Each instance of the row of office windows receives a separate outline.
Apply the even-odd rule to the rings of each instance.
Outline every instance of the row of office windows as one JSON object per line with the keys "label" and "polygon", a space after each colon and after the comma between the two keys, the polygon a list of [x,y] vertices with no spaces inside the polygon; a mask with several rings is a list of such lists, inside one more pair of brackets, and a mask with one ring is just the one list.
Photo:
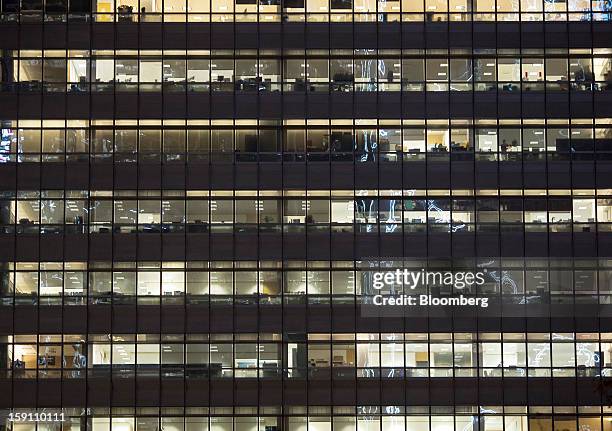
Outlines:
{"label": "row of office windows", "polygon": [[[602,416],[601,407],[587,406],[526,407],[520,406],[481,406],[433,407],[368,405],[347,407],[301,406],[287,407],[283,410],[295,412],[290,415],[274,415],[275,407],[262,407],[258,416],[257,408],[235,408],[236,414],[229,408],[187,408],[189,415],[184,416],[181,408],[163,408],[162,414],[155,408],[139,408],[137,413],[128,408],[114,408],[112,414],[108,409],[98,408],[87,409],[88,415],[76,409],[14,409],[14,413],[65,414],[63,428],[72,431],[90,430],[95,431],[119,430],[124,431],[336,431],[612,431],[612,419],[606,406]],[[52,425],[29,423],[16,424],[6,421],[4,429],[8,431],[20,431],[53,430]],[[6,409],[1,415],[6,416],[11,412]]]}
{"label": "row of office windows", "polygon": [[87,0],[4,0],[2,5],[3,19],[9,21],[20,20],[24,22],[41,21],[92,20],[100,22],[259,22],[278,22],[282,21],[305,22],[377,22],[418,21],[433,22],[450,21],[610,21],[612,7],[607,0],[565,0],[553,2],[538,0],[447,0],[282,0],[165,0],[95,0],[91,3]]}
{"label": "row of office windows", "polygon": [[86,52],[70,51],[70,57],[65,57],[65,52],[41,58],[38,52],[21,51],[11,65],[12,75],[5,76],[4,90],[60,92],[141,91],[195,92],[204,91],[288,92],[415,91],[500,91],[509,92],[530,91],[586,91],[609,90],[612,86],[612,63],[609,55],[588,56],[584,55],[567,57],[509,56],[469,58],[402,58],[398,53],[381,59],[373,50],[362,57],[310,58],[259,58],[161,57],[159,51],[140,51],[141,57],[89,57]]}
{"label": "row of office windows", "polygon": [[176,198],[185,196],[195,198],[216,197],[224,198],[239,197],[286,198],[309,197],[313,198],[336,197],[391,197],[416,197],[447,198],[451,196],[471,197],[476,196],[490,197],[499,196],[552,197],[563,196],[586,197],[597,197],[604,198],[612,195],[612,189],[605,188],[593,189],[558,189],[554,188],[546,189],[509,189],[505,188],[497,189],[433,189],[342,189],[338,188],[333,190],[325,189],[246,189],[226,190],[216,189],[212,190],[148,189],[141,189],[137,190],[123,189],[114,191],[108,190],[64,190],[60,189],[40,190],[13,190],[3,189],[0,196],[4,199],[17,198],[29,199],[44,198],[56,199],[67,198],[85,199],[89,196],[93,198],[132,197],[154,198],[159,196]]}
{"label": "row of office windows", "polygon": [[[142,407],[116,406],[112,407],[92,406],[85,410],[78,407],[46,408],[27,408],[17,407],[11,410],[17,413],[29,412],[33,413],[64,413],[65,418],[76,417],[91,418],[95,417],[111,419],[120,418],[147,418],[153,421],[171,417],[180,417],[187,421],[191,418],[201,417],[207,423],[207,417],[224,417],[230,419],[237,419],[247,417],[276,417],[281,415],[287,418],[293,417],[350,416],[356,417],[367,416],[373,418],[397,415],[413,416],[418,415],[432,416],[445,415],[480,415],[484,416],[503,415],[575,415],[609,415],[612,410],[611,406],[581,405],[497,405],[486,404],[478,406],[469,404],[441,405],[388,405],[370,404],[336,405],[307,405],[291,404],[275,406],[266,405],[252,406],[174,406],[168,407],[152,406]],[[2,409],[0,414],[10,413],[7,409]]]}
{"label": "row of office windows", "polygon": [[398,333],[312,334],[287,334],[282,341],[280,334],[195,334],[161,335],[157,334],[109,335],[10,335],[0,337],[0,370],[17,378],[58,378],[62,376],[69,378],[100,377],[112,373],[127,377],[131,375],[200,378],[278,378],[282,376],[317,380],[351,378],[458,377],[607,377],[612,375],[612,345],[607,334],[588,333],[429,333]]}
{"label": "row of office windows", "polygon": [[[287,261],[283,269],[272,261],[257,268],[257,262],[235,262],[235,269],[230,262],[213,262],[209,268],[200,262],[140,262],[137,268],[135,263],[116,263],[112,270],[110,265],[99,262],[87,264],[83,262],[57,263],[42,263],[39,269],[36,263],[4,263],[0,269],[0,295],[4,305],[37,303],[37,297],[41,305],[81,305],[88,300],[92,304],[160,304],[160,296],[164,304],[169,304],[198,303],[257,305],[289,304],[368,303],[371,294],[381,293],[373,288],[373,273],[379,270],[371,266],[357,269],[352,267],[353,262],[335,261],[332,269],[324,262],[310,262],[307,270],[303,262]],[[610,261],[588,262],[560,260],[551,262],[533,259],[526,264],[520,259],[499,260],[492,258],[484,261],[452,267],[454,272],[482,272],[483,283],[479,285],[455,284],[454,288],[440,284],[439,280],[433,279],[408,287],[394,283],[381,289],[384,294],[391,290],[397,294],[420,294],[434,291],[445,294],[464,293],[508,297],[508,302],[527,295],[531,303],[547,303],[553,300],[560,303],[570,303],[574,300],[584,303],[611,303],[612,287],[612,271]],[[450,266],[413,260],[403,265],[396,263],[383,267],[386,272],[394,272],[396,268],[419,272],[426,267],[431,271],[449,271]]]}
{"label": "row of office windows", "polygon": [[378,228],[387,233],[401,233],[401,224],[407,225],[408,231],[424,231],[427,227],[434,231],[444,232],[451,228],[453,232],[472,231],[476,229],[496,231],[502,225],[507,225],[508,229],[534,231],[571,231],[571,224],[580,231],[609,231],[612,220],[612,198],[597,198],[583,196],[519,197],[485,197],[459,196],[451,198],[393,195],[382,197],[373,196],[325,198],[290,198],[280,199],[272,197],[236,198],[231,196],[179,198],[129,198],[128,193],[118,194],[113,198],[111,192],[88,197],[87,192],[72,191],[64,198],[50,191],[45,197],[26,192],[18,192],[19,198],[0,197],[0,223],[3,233],[58,233],[64,230],[68,233],[166,233],[245,232],[250,230],[298,232],[309,226],[327,228],[340,232],[352,232],[354,227],[364,232],[376,232]]}
{"label": "row of office windows", "polygon": [[277,122],[247,122],[236,124],[230,121],[203,122],[186,128],[177,124],[169,124],[161,128],[159,123],[142,121],[139,128],[136,124],[117,124],[115,128],[83,121],[69,121],[67,129],[64,121],[46,121],[43,128],[38,121],[4,121],[0,137],[0,163],[15,162],[65,162],[86,161],[90,158],[101,161],[110,160],[117,162],[154,162],[183,163],[187,161],[222,163],[268,161],[350,161],[367,162],[381,160],[387,162],[438,160],[518,161],[523,160],[586,158],[612,158],[612,129],[605,119],[594,127],[590,120],[569,124],[563,121],[546,123],[537,121],[508,121],[499,125],[494,121],[483,121],[476,125],[463,121],[429,120],[426,125],[423,121],[380,121],[373,120],[332,122],[331,127],[327,120],[311,121],[306,129],[303,122],[286,121],[284,127],[279,127]]}
{"label": "row of office windows", "polygon": [[421,58],[490,57],[560,57],[604,57],[612,52],[612,48],[593,47],[569,48],[556,47],[494,48],[474,48],[466,47],[460,48],[450,47],[392,49],[394,48],[356,48],[352,49],[342,48],[296,48],[292,47],[280,48],[267,48],[223,49],[219,48],[209,49],[164,49],[161,45],[158,49],[28,49],[2,49],[8,65],[12,64],[9,60],[45,58],[72,59],[122,58],[131,59],[135,58],[186,59],[200,58],[205,59],[223,59],[234,58],[238,60],[254,58],[271,59],[282,57],[286,59],[306,59],[353,58]]}

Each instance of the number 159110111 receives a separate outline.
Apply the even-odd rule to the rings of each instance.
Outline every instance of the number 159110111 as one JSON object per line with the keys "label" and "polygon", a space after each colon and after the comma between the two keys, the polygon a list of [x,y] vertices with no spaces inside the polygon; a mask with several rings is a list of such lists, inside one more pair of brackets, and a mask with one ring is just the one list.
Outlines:
{"label": "number 159110111", "polygon": [[25,412],[10,412],[8,418],[8,420],[12,422],[65,422],[65,413]]}

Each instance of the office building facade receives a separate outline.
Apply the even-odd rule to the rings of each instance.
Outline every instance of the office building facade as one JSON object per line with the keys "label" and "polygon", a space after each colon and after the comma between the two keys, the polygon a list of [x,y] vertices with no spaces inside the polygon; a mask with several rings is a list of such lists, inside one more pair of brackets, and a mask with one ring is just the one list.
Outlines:
{"label": "office building facade", "polygon": [[[0,17],[0,430],[158,431],[612,431],[612,9],[606,0],[94,0],[1,0]],[[489,301],[489,306],[379,306],[377,295]],[[409,286],[408,276],[425,278]]]}

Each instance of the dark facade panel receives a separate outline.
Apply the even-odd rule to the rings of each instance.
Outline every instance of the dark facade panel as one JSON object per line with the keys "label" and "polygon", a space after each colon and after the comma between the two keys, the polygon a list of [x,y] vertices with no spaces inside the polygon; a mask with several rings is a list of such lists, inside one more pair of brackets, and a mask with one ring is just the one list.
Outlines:
{"label": "dark facade panel", "polygon": [[168,22],[163,23],[151,22],[134,23],[120,21],[116,23],[100,22],[85,23],[76,21],[68,23],[48,22],[44,24],[33,22],[23,23],[20,28],[15,23],[6,21],[1,24],[4,46],[11,48],[21,47],[25,49],[57,49],[67,44],[72,49],[88,49],[90,39],[95,49],[113,49],[116,45],[118,49],[152,49],[163,44],[168,49],[184,49],[188,42],[190,49],[206,49],[212,46],[217,49],[250,49],[254,48],[271,49],[283,47],[295,49],[305,48],[322,49],[329,47],[336,49],[368,48],[374,47],[376,43],[390,49],[430,48],[434,49],[461,48],[563,48],[608,47],[611,39],[610,30],[604,22],[513,22],[501,21],[496,23],[482,22],[405,22],[400,24],[392,22],[319,23],[315,22],[303,23],[296,22],[276,23],[261,22],[257,25],[249,22],[234,23]]}
{"label": "dark facade panel", "polygon": [[370,92],[331,92],[270,92],[251,93],[211,92],[176,92],[166,91],[162,93],[91,93],[43,94],[23,93],[16,97],[0,94],[0,99],[5,98],[1,113],[6,118],[38,119],[42,116],[47,119],[79,119],[88,118],[105,119],[114,117],[118,119],[180,119],[184,118],[203,119],[276,119],[331,118],[397,119],[400,115],[410,119],[427,118],[434,120],[447,118],[468,119],[474,118],[491,119],[500,118],[504,119],[581,118],[611,116],[611,96],[605,92],[546,92],[535,91],[522,93],[504,92],[455,92],[431,91],[426,93],[416,92]]}

